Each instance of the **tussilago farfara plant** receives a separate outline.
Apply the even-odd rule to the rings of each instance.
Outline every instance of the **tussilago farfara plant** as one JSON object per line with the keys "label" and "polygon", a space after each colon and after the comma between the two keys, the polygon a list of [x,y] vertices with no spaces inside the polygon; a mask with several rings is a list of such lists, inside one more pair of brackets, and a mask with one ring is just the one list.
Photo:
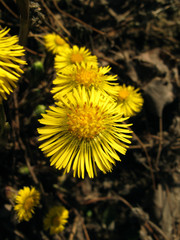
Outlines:
{"label": "tussilago farfara plant", "polygon": [[13,90],[16,86],[16,84],[23,71],[20,67],[21,64],[25,64],[27,63],[23,60],[19,58],[23,56],[24,56],[24,51],[23,47],[18,44],[18,37],[16,36],[7,36],[7,35],[10,30],[10,29],[5,28],[1,30],[0,31],[0,102],[2,102],[2,98],[3,99],[7,100],[7,95],[14,91]]}
{"label": "tussilago farfara plant", "polygon": [[92,178],[97,175],[97,167],[104,173],[111,172],[113,165],[121,159],[117,153],[125,154],[129,143],[130,145],[131,132],[128,128],[130,124],[121,123],[128,118],[122,117],[122,113],[118,110],[117,104],[110,96],[102,94],[102,92],[93,88],[89,90],[79,86],[78,89],[74,88],[72,92],[65,96],[60,98],[58,102],[47,111],[46,114],[42,114],[43,118],[38,121],[45,126],[38,129],[40,136],[39,141],[43,141],[40,147],[47,157],[51,157],[50,159],[51,165],[54,165],[58,169],[64,169],[64,173],[68,172],[72,169],[74,173],[73,176],[76,176],[84,178],[86,170],[90,178]]}
{"label": "tussilago farfara plant", "polygon": [[18,220],[20,222],[24,220],[25,221],[29,221],[34,213],[34,208],[38,206],[40,202],[40,192],[33,187],[24,187],[24,188],[19,190],[15,200],[14,210],[16,211]]}
{"label": "tussilago farfara plant", "polygon": [[123,85],[118,87],[118,92],[116,95],[116,100],[119,106],[119,111],[121,111],[125,117],[131,117],[135,115],[139,112],[141,111],[144,101],[141,95],[142,94],[138,92],[139,90],[139,88],[136,89],[132,86],[126,86],[124,83]]}
{"label": "tussilago farfara plant", "polygon": [[62,52],[67,48],[70,48],[69,44],[67,43],[65,39],[64,39],[58,35],[54,33],[50,33],[52,34],[48,34],[44,36],[45,44],[46,49],[49,51],[50,51],[54,54],[58,54]]}
{"label": "tussilago farfara plant", "polygon": [[68,66],[72,66],[77,64],[86,63],[91,63],[91,65],[97,66],[97,57],[92,55],[90,51],[84,47],[79,47],[75,45],[71,48],[69,44],[67,43],[65,39],[54,33],[50,34],[48,34],[44,36],[45,46],[47,50],[52,52],[55,56],[55,68],[57,72],[61,71],[64,68]]}
{"label": "tussilago farfara plant", "polygon": [[64,230],[65,225],[68,221],[69,216],[69,212],[65,207],[61,206],[54,206],[49,209],[49,210],[43,221],[44,226],[44,230],[49,231],[51,235],[60,233],[61,232]]}
{"label": "tussilago farfara plant", "polygon": [[64,68],[68,66],[71,66],[84,63],[91,63],[91,65],[96,66],[97,66],[97,57],[93,55],[92,55],[90,51],[84,47],[79,47],[75,45],[71,48],[67,48],[63,51],[59,53],[55,56],[55,68],[57,73],[61,71]]}
{"label": "tussilago farfara plant", "polygon": [[98,89],[105,93],[109,94],[111,96],[116,96],[118,93],[118,89],[116,86],[118,85],[117,80],[117,76],[115,75],[110,75],[108,74],[111,69],[109,66],[105,67],[92,66],[90,62],[87,63],[84,63],[75,65],[71,67],[68,67],[64,69],[59,73],[57,73],[57,77],[56,78],[53,82],[54,86],[52,90],[50,91],[53,93],[53,97],[57,100],[60,96],[63,96],[69,94],[73,89],[78,87],[79,86],[83,86],[87,89],[89,89],[93,87],[98,90]]}
{"label": "tussilago farfara plant", "polygon": [[58,169],[64,169],[64,173],[69,173],[72,168],[74,177],[84,178],[86,171],[90,179],[97,175],[97,167],[104,173],[111,172],[113,167],[120,158],[119,154],[125,154],[130,141],[132,131],[128,130],[130,125],[123,122],[141,110],[143,104],[143,100],[138,90],[131,86],[119,86],[116,75],[109,75],[111,67],[98,67],[97,57],[92,55],[90,51],[84,47],[79,47],[75,45],[73,47],[66,48],[62,51],[58,52],[55,57],[55,63],[56,77],[53,83],[54,85],[51,91],[55,100],[55,105],[50,107],[39,121],[43,126],[37,129],[40,135],[39,140],[43,143],[39,146],[46,156],[50,158],[51,165]]}

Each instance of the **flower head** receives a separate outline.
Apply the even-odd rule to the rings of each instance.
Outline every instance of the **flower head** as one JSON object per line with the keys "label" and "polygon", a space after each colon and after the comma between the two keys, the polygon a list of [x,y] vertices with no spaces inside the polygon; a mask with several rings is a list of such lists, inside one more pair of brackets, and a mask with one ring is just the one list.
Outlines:
{"label": "flower head", "polygon": [[24,55],[24,50],[22,46],[18,45],[18,37],[16,36],[8,37],[10,36],[4,36],[7,35],[10,29],[3,28],[5,29],[1,30],[0,31],[0,101],[2,101],[2,99],[7,99],[7,95],[14,91],[12,90],[16,87],[16,83],[23,72],[19,65],[21,64],[25,64],[27,63],[23,60],[18,57],[20,57]]}
{"label": "flower head", "polygon": [[132,86],[127,86],[127,88],[125,84],[121,85],[123,86],[119,86],[119,90],[117,96],[116,94],[116,98],[120,108],[120,110],[123,114],[125,117],[129,117],[133,116],[137,113],[140,112],[143,105],[144,100],[143,99],[141,95],[141,93],[138,93],[139,89],[136,89]]}
{"label": "flower head", "polygon": [[96,56],[92,56],[90,51],[84,47],[79,48],[79,47],[75,45],[71,48],[67,48],[63,50],[65,51],[60,52],[55,58],[55,68],[57,72],[61,71],[64,67],[71,66],[84,63],[86,63],[90,62],[92,66],[93,65],[97,66],[97,58]]}
{"label": "flower head", "polygon": [[39,191],[34,188],[35,187],[30,188],[28,187],[24,187],[24,188],[19,190],[17,195],[15,199],[15,203],[14,210],[17,212],[17,216],[19,221],[24,221],[22,220],[29,221],[32,217],[33,212],[34,214],[34,208],[39,205],[40,199],[40,195]]}
{"label": "flower head", "polygon": [[60,98],[57,96],[63,96],[67,94],[72,91],[73,88],[77,88],[79,86],[83,86],[87,89],[91,89],[89,88],[93,87],[96,89],[102,90],[104,92],[110,95],[116,95],[117,93],[117,83],[114,82],[117,80],[117,76],[113,75],[107,75],[111,68],[109,66],[107,67],[102,67],[98,68],[97,66],[90,65],[92,64],[90,63],[87,64],[83,63],[80,65],[74,65],[73,67],[65,68],[62,72],[58,74],[56,78],[53,82],[55,86],[54,87],[51,92],[54,94],[54,98],[56,99]]}
{"label": "flower head", "polygon": [[46,114],[42,114],[43,118],[38,121],[45,126],[38,129],[40,136],[39,141],[45,141],[39,146],[42,150],[50,159],[51,165],[54,165],[58,169],[65,169],[64,173],[69,172],[72,166],[75,178],[77,172],[78,177],[84,178],[85,170],[86,170],[90,178],[94,178],[94,174],[97,175],[96,166],[104,173],[112,171],[113,163],[115,166],[115,160],[120,161],[120,158],[116,151],[117,151],[125,155],[127,146],[131,142],[127,139],[130,138],[128,127],[130,125],[121,123],[128,118],[122,118],[122,114],[118,112],[117,104],[113,101],[111,97],[103,95],[101,91],[95,90],[93,87],[89,92],[83,87],[79,87],[65,97],[60,99],[55,106],[50,107],[50,110],[47,110]]}
{"label": "flower head", "polygon": [[50,51],[54,54],[58,54],[62,52],[66,48],[70,48],[69,44],[62,38],[58,35],[54,33],[50,33],[52,34],[48,34],[44,36],[45,43],[45,47],[46,47],[48,51]]}
{"label": "flower head", "polygon": [[67,209],[65,207],[61,206],[55,206],[51,208],[48,213],[44,219],[43,224],[44,222],[44,228],[46,231],[49,230],[51,235],[54,234],[58,233],[64,230],[64,226],[68,221],[69,213]]}

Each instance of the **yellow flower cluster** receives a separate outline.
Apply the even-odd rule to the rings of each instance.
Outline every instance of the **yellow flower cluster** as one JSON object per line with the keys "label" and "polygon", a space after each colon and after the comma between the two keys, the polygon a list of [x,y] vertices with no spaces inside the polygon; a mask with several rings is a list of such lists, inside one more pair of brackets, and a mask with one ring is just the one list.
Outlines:
{"label": "yellow flower cluster", "polygon": [[[35,213],[35,208],[39,206],[40,204],[40,193],[35,187],[31,187],[31,188],[26,186],[18,191],[15,197],[14,202],[15,200],[14,209],[17,215],[17,220],[20,222],[24,221],[28,221],[32,218],[34,213]],[[64,225],[68,222],[69,212],[66,208],[60,205],[55,206],[51,207],[48,212],[44,218],[43,222],[44,224],[44,230],[49,230],[50,234],[55,234],[60,232],[64,230]]]}
{"label": "yellow flower cluster", "polygon": [[[64,173],[69,173],[72,168],[74,177],[84,178],[86,171],[90,179],[97,175],[97,167],[104,173],[111,172],[113,166],[117,161],[121,161],[119,154],[125,154],[130,143],[131,133],[129,129],[130,124],[123,123],[130,117],[141,110],[143,100],[138,90],[131,86],[120,86],[117,80],[117,76],[109,74],[111,69],[109,66],[105,67],[98,67],[97,57],[91,54],[89,50],[84,47],[79,47],[75,45],[71,48],[61,37],[54,34],[48,34],[45,38],[45,44],[46,48],[55,54],[55,63],[56,77],[53,83],[54,85],[51,91],[53,95],[55,102],[54,106],[50,106],[49,108],[39,121],[43,126],[37,129],[40,135],[39,140],[43,142],[40,147],[46,156],[50,158],[51,165],[58,169],[64,169]],[[58,50],[60,45],[62,50]]]}
{"label": "yellow flower cluster", "polygon": [[3,99],[7,100],[7,95],[14,91],[13,90],[16,86],[16,84],[19,79],[19,78],[23,72],[19,65],[23,65],[27,63],[23,60],[19,58],[23,56],[24,55],[24,51],[23,47],[18,44],[18,37],[16,36],[6,36],[10,30],[5,28],[1,30],[0,31],[0,103],[1,103]]}

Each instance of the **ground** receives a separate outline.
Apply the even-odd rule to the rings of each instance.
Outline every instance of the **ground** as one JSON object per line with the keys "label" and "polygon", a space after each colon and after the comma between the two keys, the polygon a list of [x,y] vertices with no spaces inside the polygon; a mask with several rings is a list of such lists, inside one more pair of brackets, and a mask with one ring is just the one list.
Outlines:
{"label": "ground", "polygon": [[[82,0],[69,0],[55,1],[39,0],[30,2],[30,18],[27,42],[25,31],[23,43],[25,45],[27,66],[24,67],[24,73],[15,91],[4,104],[7,122],[4,134],[0,140],[0,190],[0,239],[7,240],[35,239],[104,240],[109,239],[120,240],[159,240],[163,239],[174,240],[180,239],[180,193],[179,189],[180,177],[180,118],[179,114],[180,64],[180,5],[178,0],[171,1],[159,0],[142,1]],[[39,149],[37,128],[41,125],[37,122],[40,117],[39,106],[47,108],[54,103],[50,91],[55,74],[53,62],[54,56],[47,52],[44,45],[43,36],[51,32],[55,32],[68,39],[71,45],[86,46],[96,55],[101,66],[111,65],[111,74],[117,74],[119,83],[130,84],[140,89],[144,99],[144,105],[142,111],[131,119],[134,134],[131,145],[121,162],[116,164],[111,173],[105,174],[99,172],[96,178],[90,180],[87,175],[84,179],[73,178],[72,173],[63,176],[63,172],[49,166],[49,161]],[[18,190],[24,186],[35,186],[42,194],[41,204],[32,219],[28,222],[18,223],[13,208],[13,203],[10,197],[11,193]],[[69,211],[69,220],[63,232],[58,235],[51,235],[43,229],[42,222],[44,214],[48,207],[58,203],[65,206]],[[10,35],[18,35],[21,27],[20,20],[24,16],[15,1],[0,1],[0,23],[2,28],[6,27],[11,28]],[[41,68],[36,67],[40,61]]]}

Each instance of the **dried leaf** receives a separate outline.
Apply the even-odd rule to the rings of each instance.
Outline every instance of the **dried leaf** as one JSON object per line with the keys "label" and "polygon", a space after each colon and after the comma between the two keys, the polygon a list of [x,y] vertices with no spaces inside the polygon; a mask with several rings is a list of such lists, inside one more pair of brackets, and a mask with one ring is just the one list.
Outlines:
{"label": "dried leaf", "polygon": [[145,93],[149,96],[149,100],[151,108],[154,107],[154,113],[156,113],[158,117],[162,117],[162,113],[165,105],[172,102],[174,100],[173,87],[171,83],[160,78],[156,78],[148,84],[144,89]]}

